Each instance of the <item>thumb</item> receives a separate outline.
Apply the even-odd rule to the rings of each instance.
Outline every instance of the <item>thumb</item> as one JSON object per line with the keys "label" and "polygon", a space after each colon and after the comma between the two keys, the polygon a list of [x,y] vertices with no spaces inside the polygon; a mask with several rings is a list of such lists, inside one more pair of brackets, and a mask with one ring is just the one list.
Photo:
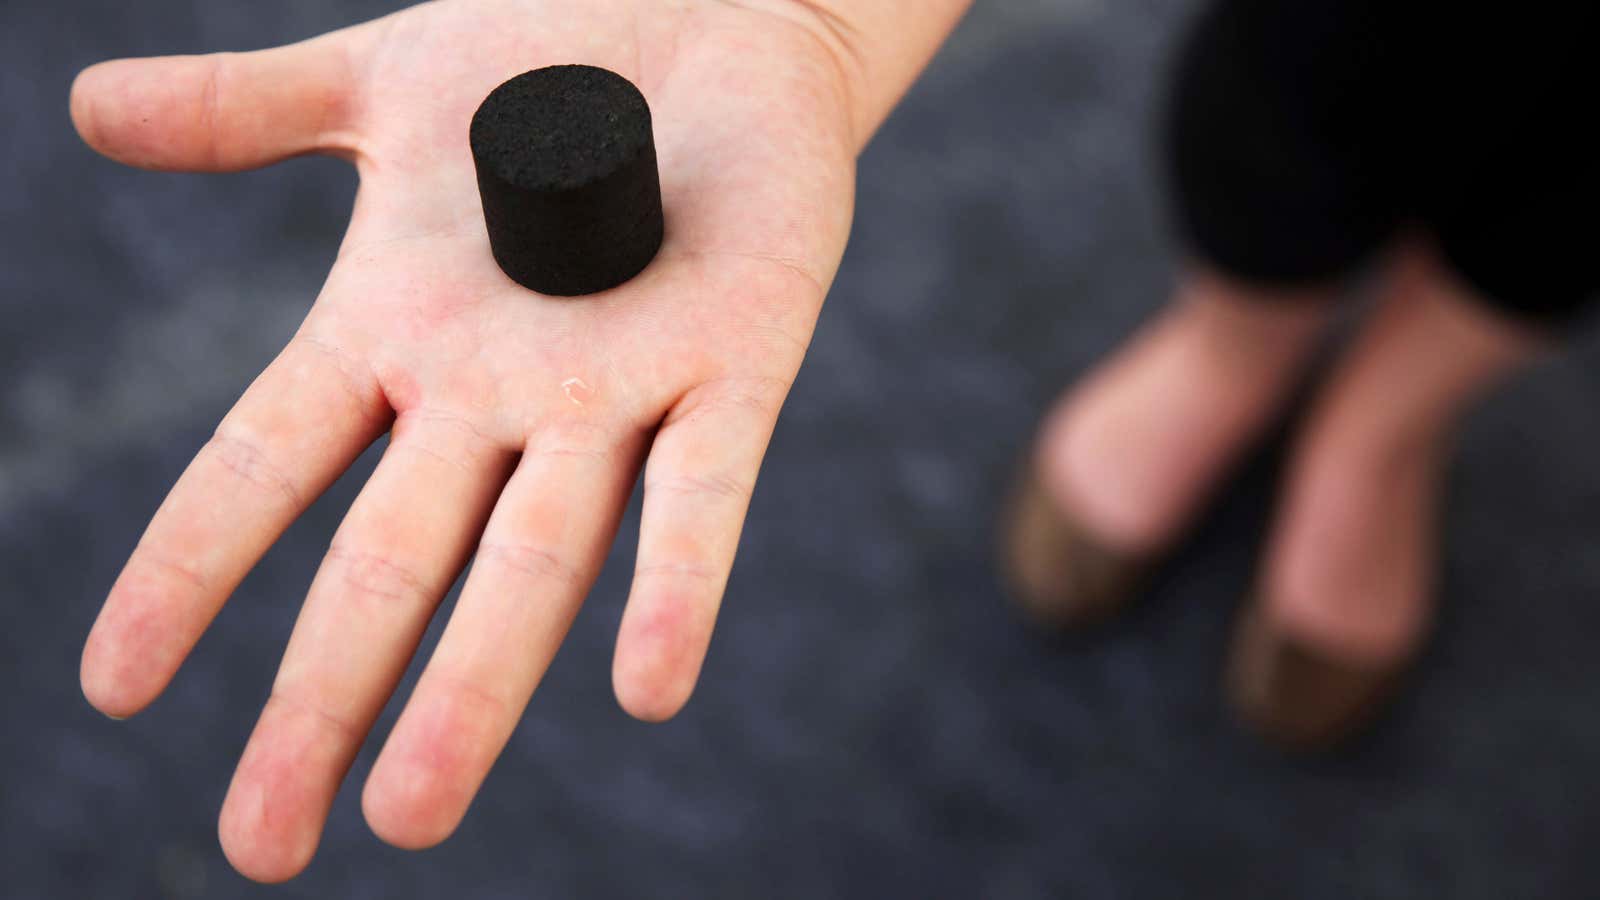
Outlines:
{"label": "thumb", "polygon": [[362,49],[360,26],[287,46],[254,52],[112,60],[91,66],[78,75],[71,89],[70,109],[74,125],[85,142],[106,157],[141,168],[186,171],[231,171],[262,166],[305,152],[353,152],[357,140],[354,131],[356,57]]}

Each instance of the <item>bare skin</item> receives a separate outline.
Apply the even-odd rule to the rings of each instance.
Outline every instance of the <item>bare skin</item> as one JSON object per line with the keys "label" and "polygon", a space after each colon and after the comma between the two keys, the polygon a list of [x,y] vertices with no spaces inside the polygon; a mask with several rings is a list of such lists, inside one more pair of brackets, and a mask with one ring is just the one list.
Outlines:
{"label": "bare skin", "polygon": [[[942,1],[892,40],[882,27],[905,21],[899,0],[884,0],[846,21],[819,3],[622,0],[454,0],[434,3],[288,47],[254,53],[115,61],[87,69],[74,84],[70,109],[82,138],[110,158],[149,169],[218,171],[256,167],[301,153],[331,153],[353,162],[362,179],[349,229],[325,286],[293,340],[240,399],[164,501],[111,591],[82,656],[82,689],[95,707],[118,718],[139,712],[163,690],[218,609],[272,542],[371,442],[390,433],[383,459],[345,518],[311,586],[265,708],[243,754],[221,814],[220,841],[232,864],[250,878],[272,881],[293,877],[312,857],[336,789],[410,659],[437,604],[470,559],[475,561],[458,606],[363,791],[363,809],[377,835],[401,847],[426,848],[453,832],[559,646],[603,559],[642,464],[645,498],[635,573],[612,668],[618,702],[633,715],[654,722],[676,714],[696,683],[763,453],[845,245],[851,218],[855,154],[964,9],[964,0]],[[473,109],[496,84],[527,69],[558,62],[603,65],[638,83],[652,104],[668,229],[659,257],[633,282],[577,301],[536,296],[509,281],[490,259],[465,134]]]}
{"label": "bare skin", "polygon": [[1158,554],[1174,541],[1240,452],[1270,423],[1297,380],[1329,317],[1330,289],[1283,296],[1234,282],[1201,266],[1191,266],[1168,307],[1057,403],[1042,428],[1039,464],[1044,485],[1107,546],[1131,558]]}
{"label": "bare skin", "polygon": [[[1377,308],[1319,393],[1295,443],[1255,592],[1257,628],[1242,630],[1232,666],[1231,696],[1243,718],[1270,736],[1295,744],[1320,743],[1365,718],[1369,710],[1329,709],[1323,716],[1305,706],[1316,701],[1281,683],[1275,648],[1291,645],[1332,672],[1318,689],[1333,696],[1378,694],[1363,686],[1402,669],[1419,650],[1432,619],[1436,499],[1455,427],[1472,401],[1537,352],[1543,342],[1535,332],[1492,311],[1420,242],[1399,247],[1379,282]],[[1336,290],[1273,295],[1191,268],[1169,310],[1061,400],[1042,431],[1038,457],[1043,482],[1055,503],[1106,547],[1135,557],[1156,554],[1178,538],[1230,465],[1274,417],[1314,348]],[[1350,690],[1328,687],[1343,677]]]}
{"label": "bare skin", "polygon": [[1424,248],[1410,247],[1399,253],[1381,289],[1378,309],[1317,397],[1293,453],[1262,572],[1261,587],[1269,621],[1292,640],[1312,646],[1325,656],[1369,667],[1403,665],[1419,648],[1432,617],[1437,497],[1459,420],[1474,400],[1535,354],[1546,343],[1538,333],[1493,311]]}

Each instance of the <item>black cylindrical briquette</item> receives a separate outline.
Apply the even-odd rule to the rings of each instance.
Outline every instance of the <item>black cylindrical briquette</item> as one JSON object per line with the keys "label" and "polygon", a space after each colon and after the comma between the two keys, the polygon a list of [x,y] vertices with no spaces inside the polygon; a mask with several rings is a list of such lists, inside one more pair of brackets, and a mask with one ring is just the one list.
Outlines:
{"label": "black cylindrical briquette", "polygon": [[471,120],[470,142],[491,250],[499,266],[511,279],[539,293],[567,296],[593,293],[621,284],[640,272],[656,254],[663,237],[664,223],[650,113],[644,97],[630,81],[608,70],[585,65],[561,65],[532,70],[509,80],[490,93]]}

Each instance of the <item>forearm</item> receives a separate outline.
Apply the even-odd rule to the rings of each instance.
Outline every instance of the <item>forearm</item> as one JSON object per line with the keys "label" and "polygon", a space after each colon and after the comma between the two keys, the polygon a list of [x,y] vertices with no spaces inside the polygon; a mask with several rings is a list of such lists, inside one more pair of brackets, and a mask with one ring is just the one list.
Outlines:
{"label": "forearm", "polygon": [[852,105],[852,132],[858,149],[863,147],[927,64],[971,4],[972,0],[777,0],[788,7],[787,13],[806,19],[837,59]]}

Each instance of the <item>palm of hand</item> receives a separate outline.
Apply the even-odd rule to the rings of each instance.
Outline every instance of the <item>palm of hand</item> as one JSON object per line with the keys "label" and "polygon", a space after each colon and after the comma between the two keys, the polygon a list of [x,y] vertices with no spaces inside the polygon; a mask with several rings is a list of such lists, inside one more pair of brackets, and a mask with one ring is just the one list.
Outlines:
{"label": "palm of hand", "polygon": [[[220,834],[231,861],[252,878],[286,879],[309,862],[338,784],[409,660],[436,604],[469,559],[476,560],[456,612],[365,787],[364,808],[376,832],[400,846],[429,846],[452,832],[527,702],[599,568],[642,460],[648,455],[638,563],[613,669],[619,700],[638,717],[667,718],[685,702],[697,676],[761,457],[848,235],[854,150],[838,66],[804,20],[703,0],[682,3],[459,0],[428,5],[288,48],[236,56],[121,62],[87,73],[74,88],[73,116],[88,141],[114,158],[156,168],[239,168],[310,150],[337,153],[356,161],[362,177],[351,225],[325,288],[293,341],[243,397],[167,498],[113,589],[84,653],[83,682],[91,703],[116,716],[138,711],[160,693],[229,593],[282,530],[373,440],[392,428],[390,447],[339,530],[313,583],[268,701],[224,802]],[[633,79],[651,101],[668,229],[658,259],[627,285],[579,300],[538,296],[508,281],[489,256],[465,134],[473,109],[497,83],[530,68],[569,61],[605,66]]]}

